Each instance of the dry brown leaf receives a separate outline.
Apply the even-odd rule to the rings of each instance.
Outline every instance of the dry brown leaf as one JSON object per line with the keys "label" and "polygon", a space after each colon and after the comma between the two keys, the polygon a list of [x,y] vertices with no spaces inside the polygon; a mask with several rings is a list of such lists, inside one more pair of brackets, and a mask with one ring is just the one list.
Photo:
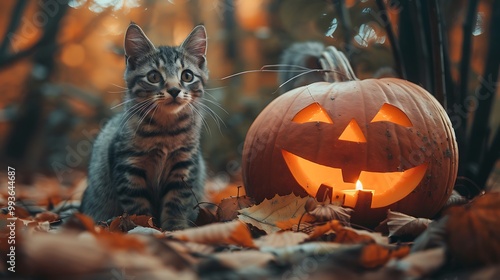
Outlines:
{"label": "dry brown leaf", "polygon": [[241,196],[237,197],[232,197],[223,199],[219,205],[217,212],[218,221],[223,222],[230,221],[236,219],[238,215],[238,211],[245,208],[253,206],[256,203],[253,199],[247,196]]}
{"label": "dry brown leaf", "polygon": [[318,203],[315,208],[311,211],[309,213],[314,216],[317,220],[321,222],[323,221],[338,220],[345,225],[349,225],[351,216],[354,210],[350,208],[345,208],[337,205],[325,203]]}
{"label": "dry brown leaf", "polygon": [[80,241],[77,234],[50,234],[39,234],[34,238],[26,238],[23,243],[18,249],[23,255],[18,266],[21,273],[25,275],[35,275],[39,277],[51,278],[47,276],[80,275],[101,269],[110,269],[109,256],[109,251],[104,247],[98,244],[95,238],[86,238],[84,242]]}
{"label": "dry brown leaf", "polygon": [[234,183],[229,184],[216,178],[209,178],[206,183],[205,187],[208,200],[212,203],[218,204],[224,199],[232,196],[236,197],[245,195],[245,188],[240,184],[232,184]]}
{"label": "dry brown leaf", "polygon": [[141,234],[152,235],[163,236],[163,233],[159,230],[151,227],[147,227],[137,226],[136,227],[128,231],[128,234]]}
{"label": "dry brown leaf", "polygon": [[259,250],[265,252],[271,253],[276,256],[276,261],[281,264],[300,263],[304,261],[304,259],[312,257],[312,259],[316,258],[319,256],[323,256],[337,252],[351,246],[337,243],[327,242],[308,242],[293,246],[281,247],[277,248],[271,247],[264,247]]}
{"label": "dry brown leaf", "polygon": [[199,210],[197,219],[194,223],[198,226],[203,226],[205,225],[214,223],[219,222],[219,220],[215,211],[208,205],[204,204],[200,204],[199,206]]}
{"label": "dry brown leaf", "polygon": [[121,216],[119,216],[113,219],[109,226],[109,231],[112,232],[127,232],[132,229],[136,227],[136,224],[131,220],[129,214],[125,213]]}
{"label": "dry brown leaf", "polygon": [[315,226],[313,231],[309,234],[310,238],[313,239],[317,238],[326,233],[332,230],[334,231],[339,230],[342,228],[339,221],[333,220],[321,225],[317,225]]}
{"label": "dry brown leaf", "polygon": [[273,254],[254,250],[250,251],[246,251],[224,252],[218,253],[213,256],[222,265],[227,268],[234,269],[232,270],[248,269],[263,268],[272,261],[275,260],[275,256]]}
{"label": "dry brown leaf", "polygon": [[406,246],[402,246],[396,249],[390,249],[384,246],[378,244],[372,243],[374,244],[368,244],[363,247],[360,262],[362,266],[369,269],[379,267],[387,263],[390,259],[395,258],[402,258],[408,255],[410,251],[410,247]]}
{"label": "dry brown leaf", "polygon": [[372,237],[366,234],[358,234],[355,230],[345,227],[341,225],[340,221],[336,220],[332,220],[322,225],[319,225],[315,227],[314,231],[310,234],[310,238],[313,239],[317,238],[326,233],[330,231],[335,231],[335,236],[333,242],[345,244],[371,243],[376,241]]}
{"label": "dry brown leaf", "polygon": [[35,221],[40,222],[45,222],[45,221],[50,223],[51,222],[58,221],[60,218],[58,214],[48,211],[40,213],[38,213],[35,217]]}
{"label": "dry brown leaf", "polygon": [[404,273],[407,278],[416,279],[422,279],[436,271],[444,265],[446,258],[445,253],[445,249],[442,247],[426,250],[413,253],[399,260],[393,260],[388,263],[387,267],[391,269],[400,271]]}
{"label": "dry brown leaf", "polygon": [[292,194],[284,196],[276,196],[270,200],[266,199],[260,204],[240,210],[238,216],[239,220],[248,223],[269,234],[269,233],[276,232],[280,230],[276,223],[300,217],[305,211],[304,206],[308,198],[302,198]]}
{"label": "dry brown leaf", "polygon": [[423,218],[418,218],[414,217],[398,212],[389,210],[388,212],[387,219],[380,223],[382,224],[386,224],[388,229],[389,237],[394,236],[405,236],[416,237],[418,236],[427,229],[432,220]]}
{"label": "dry brown leaf", "polygon": [[114,232],[127,232],[135,228],[136,226],[149,227],[159,230],[155,225],[154,227],[153,218],[145,215],[129,215],[125,213],[121,216],[116,217],[110,224],[109,227],[109,231]]}
{"label": "dry brown leaf", "polygon": [[315,217],[309,214],[306,213],[302,216],[301,216],[293,218],[283,221],[278,221],[276,222],[276,226],[283,230],[287,230],[295,228],[294,232],[298,230],[296,230],[300,221],[300,227],[301,231],[305,226],[307,224],[315,221],[316,219]]}
{"label": "dry brown leaf", "polygon": [[145,244],[138,237],[138,235],[131,235],[125,234],[118,232],[112,232],[102,231],[95,234],[96,238],[102,245],[102,246],[106,247],[110,249],[119,249],[132,251],[143,252],[145,248]]}
{"label": "dry brown leaf", "polygon": [[346,230],[350,230],[356,232],[357,234],[370,237],[375,243],[383,245],[389,245],[389,238],[386,236],[385,236],[378,232],[371,232],[366,230],[362,230],[350,228],[345,228]]}
{"label": "dry brown leaf", "polygon": [[31,217],[31,215],[27,209],[26,211],[26,208],[21,205],[23,204],[16,203],[15,214],[15,216],[21,219],[27,219]]}
{"label": "dry brown leaf", "polygon": [[265,235],[255,240],[254,241],[255,245],[260,248],[265,247],[282,247],[293,246],[299,244],[303,242],[310,237],[307,234],[300,232],[282,231],[284,232],[279,232],[268,234],[270,235]]}
{"label": "dry brown leaf", "polygon": [[74,213],[68,220],[64,225],[63,228],[72,230],[83,231],[96,232],[95,227],[94,221],[88,216],[84,214],[78,213]]}
{"label": "dry brown leaf", "polygon": [[315,226],[314,225],[307,222],[301,222],[300,225],[298,224],[293,225],[291,229],[289,230],[296,232],[301,232],[311,235],[315,228]]}
{"label": "dry brown leaf", "polygon": [[172,240],[166,240],[167,244],[178,252],[184,254],[189,254],[208,255],[212,254],[215,250],[215,246],[209,245],[193,242],[186,241]]}
{"label": "dry brown leaf", "polygon": [[334,240],[333,241],[338,243],[347,244],[351,244],[370,243],[374,243],[375,241],[371,236],[363,234],[359,234],[355,231],[349,228],[343,228],[341,229],[336,231],[336,235]]}
{"label": "dry brown leaf", "polygon": [[447,243],[452,256],[456,258],[458,262],[464,265],[472,266],[496,263],[500,262],[500,193],[487,193],[484,195],[476,198],[469,204],[462,207],[453,207],[448,210],[449,219],[446,226],[446,231],[448,236]]}
{"label": "dry brown leaf", "polygon": [[255,247],[249,230],[245,223],[238,221],[234,221],[232,222],[212,224],[196,228],[191,228],[179,231],[167,233],[167,235],[179,240],[195,242],[206,244],[228,244],[239,245],[245,247],[253,248]]}
{"label": "dry brown leaf", "polygon": [[[110,247],[97,235],[85,231],[77,234],[73,231],[66,231],[53,234],[37,234],[36,238],[26,238],[26,242],[17,248],[23,257],[19,259],[18,267],[21,276],[31,276],[28,278],[61,279],[72,279],[76,278],[91,279],[196,279],[189,266],[181,260],[181,256],[173,250],[167,250],[161,247],[161,241],[151,237],[142,237],[141,241],[142,245],[141,251],[133,250],[126,246]],[[107,236],[118,235],[104,231]],[[126,238],[128,235],[118,234]]]}
{"label": "dry brown leaf", "polygon": [[445,216],[440,219],[429,224],[428,228],[419,236],[415,239],[412,248],[412,252],[415,252],[432,248],[441,247],[445,247],[447,238],[446,227],[447,221],[448,223],[449,216]]}

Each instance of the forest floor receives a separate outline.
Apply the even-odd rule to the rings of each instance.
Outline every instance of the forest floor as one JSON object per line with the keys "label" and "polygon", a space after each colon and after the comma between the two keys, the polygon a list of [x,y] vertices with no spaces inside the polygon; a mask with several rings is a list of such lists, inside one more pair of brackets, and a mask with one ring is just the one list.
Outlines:
{"label": "forest floor", "polygon": [[318,202],[311,198],[301,198],[293,195],[279,196],[256,205],[234,184],[212,193],[210,203],[199,203],[200,215],[196,223],[197,227],[175,232],[162,231],[156,227],[151,217],[123,215],[105,223],[96,224],[88,217],[77,212],[86,181],[83,173],[78,183],[68,186],[61,186],[57,179],[38,176],[33,185],[10,188],[8,182],[1,182],[0,213],[0,275],[6,279],[172,279],[427,279],[500,279],[500,193],[496,188],[469,201],[455,194],[450,200],[447,207],[436,220],[421,219],[390,211],[388,217],[376,230],[359,229],[349,223],[351,209]]}

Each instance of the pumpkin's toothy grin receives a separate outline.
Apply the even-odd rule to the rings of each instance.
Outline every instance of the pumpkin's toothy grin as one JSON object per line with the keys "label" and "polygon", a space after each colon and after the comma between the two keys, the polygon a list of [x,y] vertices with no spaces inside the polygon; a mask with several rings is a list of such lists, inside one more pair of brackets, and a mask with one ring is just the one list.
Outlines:
{"label": "pumpkin's toothy grin", "polygon": [[[373,190],[374,192],[371,208],[385,207],[402,199],[412,192],[419,184],[422,180],[427,170],[427,163],[422,164],[407,170],[399,172],[380,172],[360,171],[359,179],[367,189]],[[316,196],[319,187],[323,184],[333,188],[334,193],[340,193],[344,190],[355,190],[355,183],[348,183],[344,182],[341,169],[325,166],[305,159],[282,149],[282,153],[288,167],[298,184],[312,197]]]}

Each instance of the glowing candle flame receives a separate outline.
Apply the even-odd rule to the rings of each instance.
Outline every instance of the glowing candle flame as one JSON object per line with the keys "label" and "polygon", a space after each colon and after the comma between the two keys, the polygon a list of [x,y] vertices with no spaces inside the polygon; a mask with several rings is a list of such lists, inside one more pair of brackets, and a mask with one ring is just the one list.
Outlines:
{"label": "glowing candle flame", "polygon": [[363,186],[360,180],[357,180],[356,185],[356,190],[363,190]]}

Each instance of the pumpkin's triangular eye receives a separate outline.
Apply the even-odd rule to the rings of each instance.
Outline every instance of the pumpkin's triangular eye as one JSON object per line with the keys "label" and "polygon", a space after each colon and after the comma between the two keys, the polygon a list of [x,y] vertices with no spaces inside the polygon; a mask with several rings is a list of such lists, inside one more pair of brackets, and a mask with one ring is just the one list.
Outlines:
{"label": "pumpkin's triangular eye", "polygon": [[402,126],[409,127],[413,127],[412,123],[406,114],[400,109],[394,106],[387,103],[384,103],[381,108],[372,120],[371,122],[377,122],[386,121],[394,123]]}
{"label": "pumpkin's triangular eye", "polygon": [[360,143],[361,142],[367,142],[365,137],[362,131],[357,122],[353,119],[352,119],[347,126],[338,139],[341,140]]}
{"label": "pumpkin's triangular eye", "polygon": [[333,124],[332,120],[322,107],[317,103],[313,103],[311,104],[300,111],[293,117],[292,121],[297,123],[318,122],[322,122],[326,123]]}

